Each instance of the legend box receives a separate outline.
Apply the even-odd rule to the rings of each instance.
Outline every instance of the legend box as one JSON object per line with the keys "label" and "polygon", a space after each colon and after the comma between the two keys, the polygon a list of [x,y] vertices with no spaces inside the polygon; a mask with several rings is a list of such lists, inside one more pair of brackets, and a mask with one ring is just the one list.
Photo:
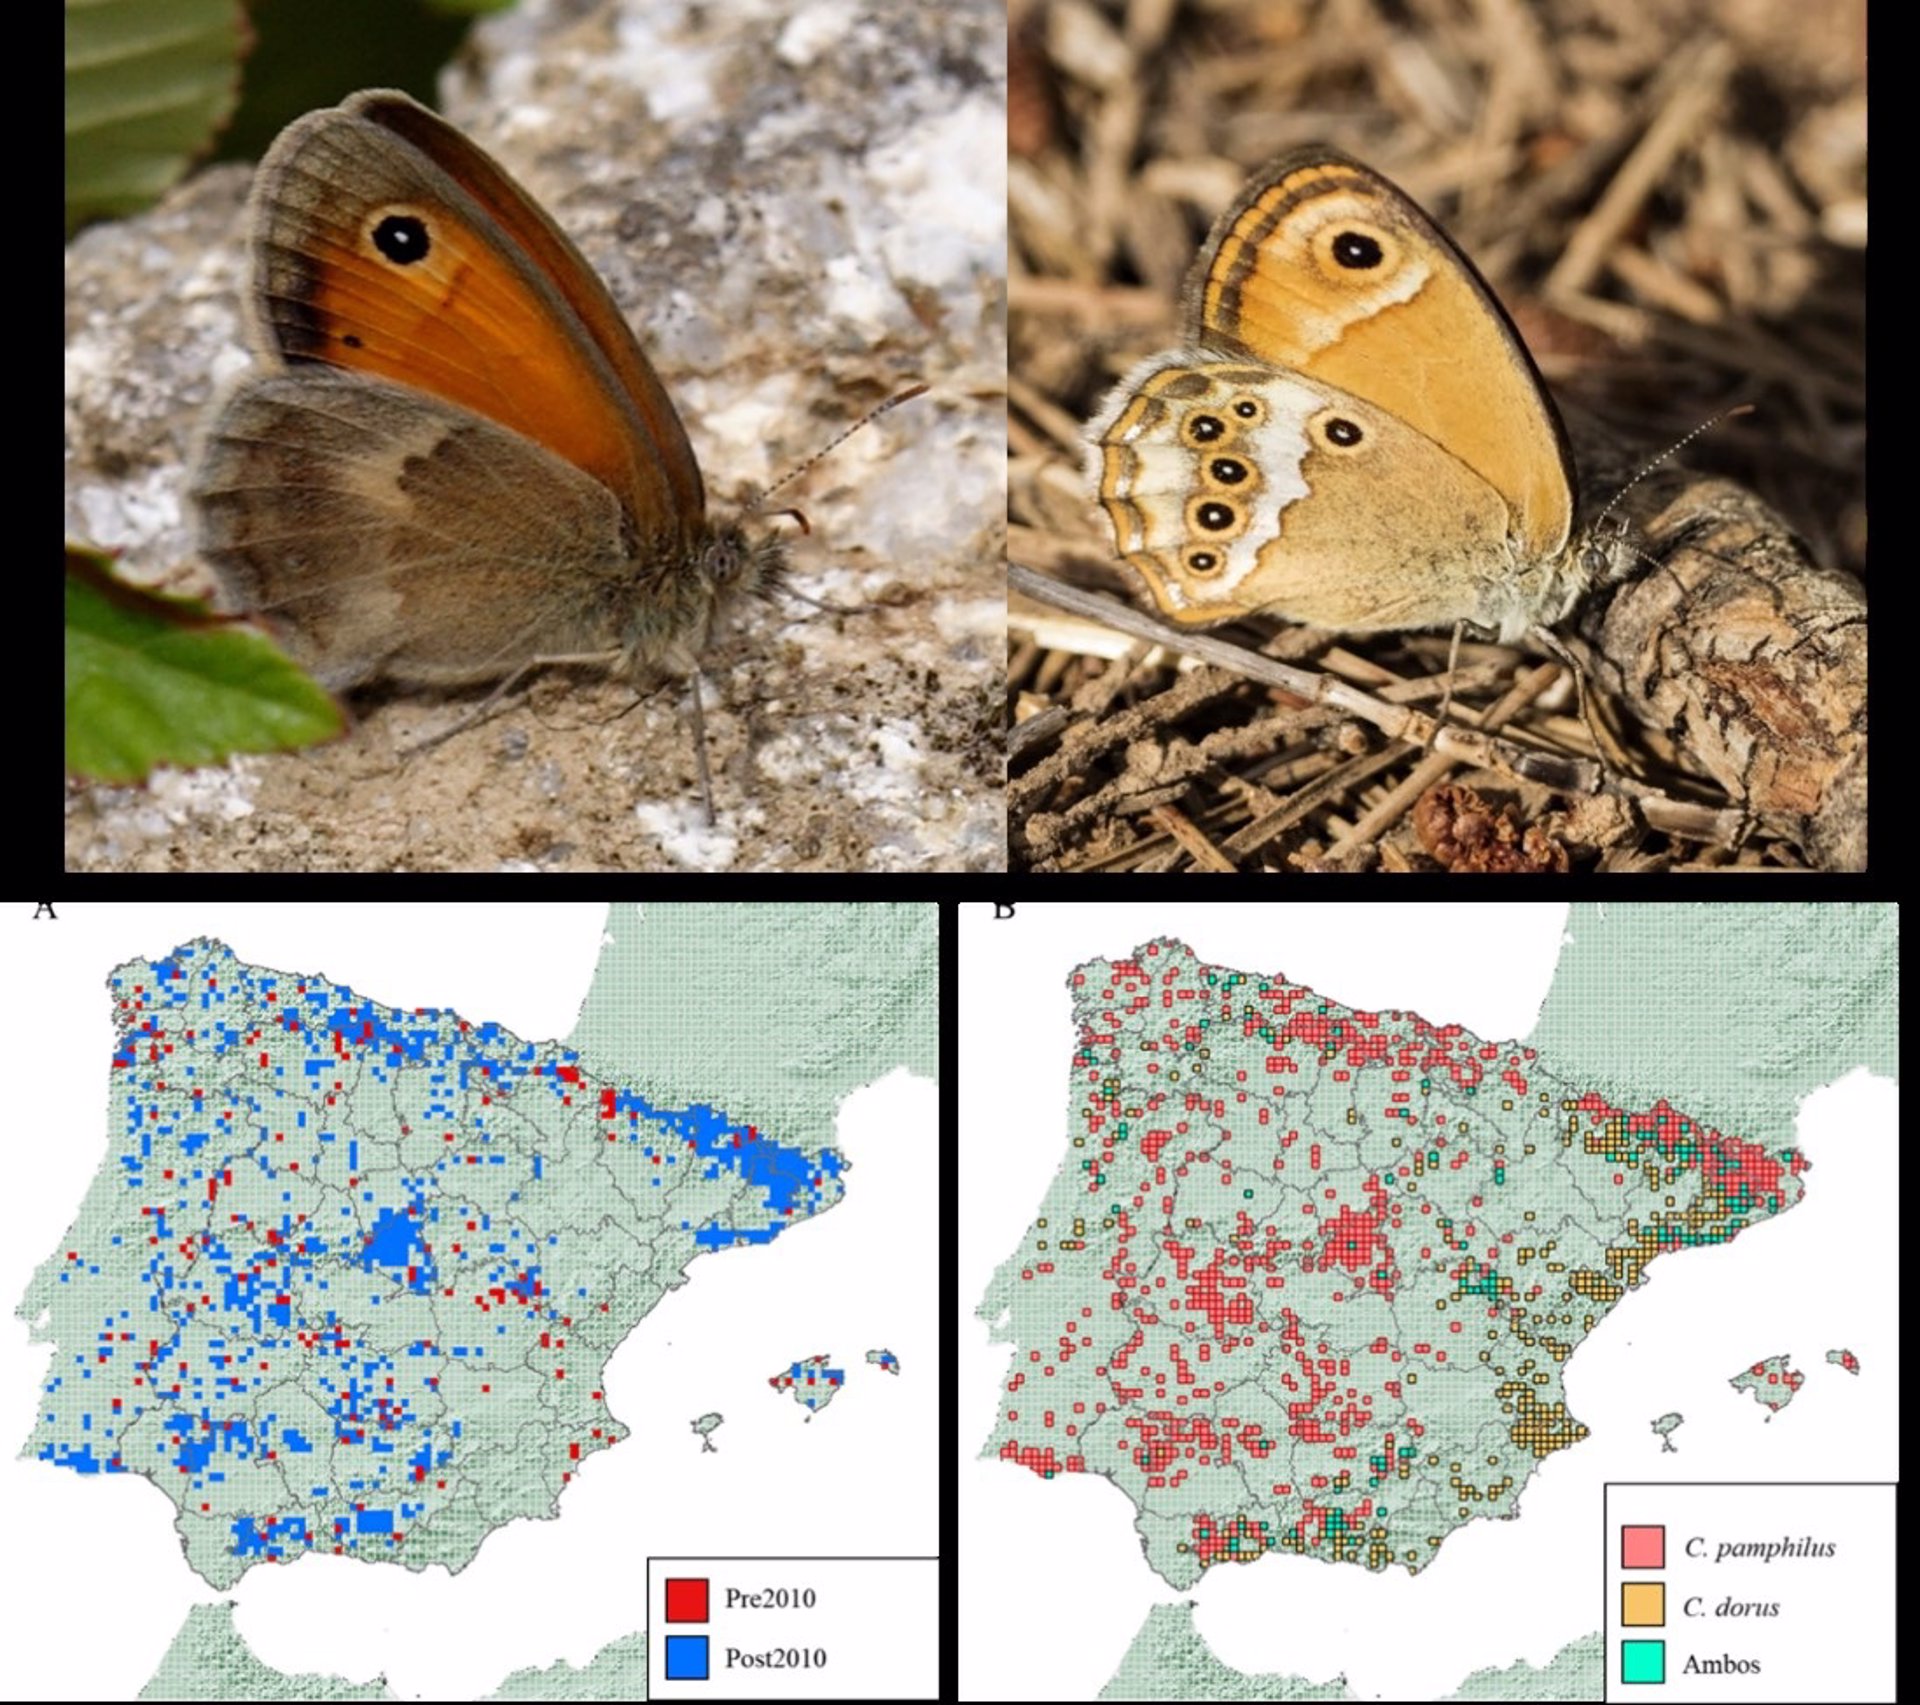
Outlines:
{"label": "legend box", "polygon": [[1894,1694],[1896,1486],[1866,1483],[1608,1483],[1604,1500],[1606,1631],[1605,1699],[1612,1702],[1721,1701],[1797,1705],[1841,1699],[1860,1702],[1892,1701]]}
{"label": "legend box", "polygon": [[939,1696],[939,1564],[937,1558],[654,1558],[647,1565],[649,1695],[656,1700],[752,1700],[777,1698],[934,1700]]}

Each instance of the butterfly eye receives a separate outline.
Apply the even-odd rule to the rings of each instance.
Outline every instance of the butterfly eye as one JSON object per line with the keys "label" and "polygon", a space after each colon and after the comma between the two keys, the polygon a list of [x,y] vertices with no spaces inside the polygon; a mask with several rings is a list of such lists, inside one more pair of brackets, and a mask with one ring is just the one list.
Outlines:
{"label": "butterfly eye", "polygon": [[1208,574],[1216,570],[1220,564],[1220,560],[1215,553],[1203,550],[1190,552],[1185,560],[1185,566],[1192,572],[1198,574]]}
{"label": "butterfly eye", "polygon": [[379,253],[395,265],[408,266],[426,258],[431,246],[425,222],[417,216],[393,214],[381,219],[372,232],[372,240]]}
{"label": "butterfly eye", "polygon": [[1342,231],[1333,238],[1332,253],[1337,265],[1350,270],[1370,270],[1379,266],[1384,257],[1380,243],[1371,236],[1356,231]]}
{"label": "butterfly eye", "polygon": [[1212,415],[1200,414],[1191,417],[1186,423],[1185,432],[1190,442],[1204,444],[1218,441],[1227,430],[1224,422]]}
{"label": "butterfly eye", "polygon": [[707,575],[714,583],[724,585],[736,576],[741,566],[741,553],[734,539],[724,536],[713,541],[704,553],[703,566]]}
{"label": "butterfly eye", "polygon": [[1213,480],[1221,484],[1232,485],[1240,483],[1248,477],[1247,464],[1229,457],[1216,457],[1209,464],[1208,470]]}

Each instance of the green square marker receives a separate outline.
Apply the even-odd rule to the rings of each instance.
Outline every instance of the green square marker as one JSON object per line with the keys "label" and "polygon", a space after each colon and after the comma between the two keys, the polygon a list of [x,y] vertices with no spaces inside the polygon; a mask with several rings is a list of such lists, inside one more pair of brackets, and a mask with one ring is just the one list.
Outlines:
{"label": "green square marker", "polygon": [[1620,1645],[1622,1683],[1664,1683],[1664,1641],[1650,1640],[1624,1640]]}

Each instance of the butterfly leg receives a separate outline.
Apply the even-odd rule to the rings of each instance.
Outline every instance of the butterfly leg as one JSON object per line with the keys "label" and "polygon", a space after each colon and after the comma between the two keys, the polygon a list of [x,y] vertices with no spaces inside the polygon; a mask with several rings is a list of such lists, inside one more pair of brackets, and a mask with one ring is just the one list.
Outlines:
{"label": "butterfly leg", "polygon": [[593,665],[610,668],[623,661],[624,653],[615,652],[538,656],[527,659],[507,674],[477,709],[440,732],[412,745],[400,754],[403,761],[418,755],[487,720],[499,711],[506,696],[515,685],[528,674],[542,667],[565,665]]}
{"label": "butterfly leg", "polygon": [[710,828],[716,822],[706,747],[706,740],[698,671],[694,670],[688,676],[692,705],[692,722],[696,757],[706,822]]}
{"label": "butterfly leg", "polygon": [[1456,621],[1452,632],[1442,705],[1429,733],[1424,749],[1430,751],[1439,729],[1447,724],[1453,692],[1461,639],[1465,625],[1465,621]]}
{"label": "butterfly leg", "polygon": [[1574,679],[1578,709],[1601,765],[1610,774],[1630,774],[1631,769],[1619,742],[1604,734],[1592,711],[1585,668],[1561,638],[1543,626],[1535,626],[1529,633],[1529,639],[1570,671]]}
{"label": "butterfly leg", "polygon": [[808,595],[789,585],[782,585],[778,590],[784,595],[823,612],[846,615],[861,614],[866,607],[846,605]]}

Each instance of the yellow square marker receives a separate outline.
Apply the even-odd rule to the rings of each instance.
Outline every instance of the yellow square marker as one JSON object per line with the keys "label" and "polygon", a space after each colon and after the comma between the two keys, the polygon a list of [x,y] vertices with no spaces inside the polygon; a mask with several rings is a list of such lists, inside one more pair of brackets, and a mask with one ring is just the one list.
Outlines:
{"label": "yellow square marker", "polygon": [[1623,1626],[1664,1626],[1664,1584],[1657,1582],[1623,1583],[1621,1590],[1622,1596],[1621,1622]]}

